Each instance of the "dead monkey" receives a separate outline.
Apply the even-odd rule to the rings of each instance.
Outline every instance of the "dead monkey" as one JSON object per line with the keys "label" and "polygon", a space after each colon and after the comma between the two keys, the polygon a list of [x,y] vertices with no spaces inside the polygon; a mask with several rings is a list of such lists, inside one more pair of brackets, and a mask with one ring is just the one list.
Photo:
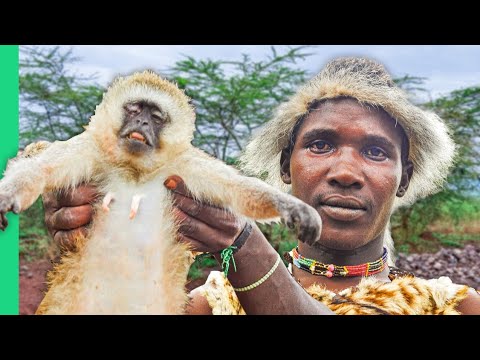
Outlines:
{"label": "dead monkey", "polygon": [[257,220],[267,220],[282,217],[289,224],[297,225],[299,239],[311,244],[318,240],[321,229],[321,220],[316,210],[294,197],[275,189],[256,179],[240,175],[237,171],[191,145],[193,137],[195,114],[187,96],[173,84],[152,72],[147,71],[118,79],[111,85],[83,133],[66,141],[33,147],[33,155],[19,156],[10,163],[0,184],[0,228],[4,229],[7,225],[5,214],[10,211],[17,213],[26,209],[45,191],[74,187],[83,182],[95,183],[105,196],[101,204],[97,204],[92,227],[87,238],[77,239],[78,251],[64,256],[61,263],[49,274],[49,289],[37,312],[43,314],[178,314],[183,312],[187,299],[184,286],[191,261],[191,255],[186,245],[175,241],[177,226],[173,221],[171,198],[163,183],[168,176],[176,174],[182,178],[195,198],[226,208],[239,216]]}

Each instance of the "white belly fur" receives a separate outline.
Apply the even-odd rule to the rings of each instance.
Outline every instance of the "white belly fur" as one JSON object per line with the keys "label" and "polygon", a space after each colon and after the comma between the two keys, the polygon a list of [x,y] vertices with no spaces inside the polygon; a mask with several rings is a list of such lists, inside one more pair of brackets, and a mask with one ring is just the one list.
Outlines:
{"label": "white belly fur", "polygon": [[[113,192],[114,196],[109,206],[110,211],[102,213],[100,208],[93,236],[88,241],[82,261],[82,267],[85,271],[79,297],[83,301],[79,312],[89,314],[115,313],[124,314],[166,314],[168,305],[164,296],[165,276],[164,269],[168,269],[166,254],[174,241],[171,212],[171,201],[168,193],[163,184],[163,177],[158,176],[145,184],[130,184],[117,180],[105,190]],[[133,220],[129,218],[132,198],[141,194],[145,195],[141,200],[138,212]]]}

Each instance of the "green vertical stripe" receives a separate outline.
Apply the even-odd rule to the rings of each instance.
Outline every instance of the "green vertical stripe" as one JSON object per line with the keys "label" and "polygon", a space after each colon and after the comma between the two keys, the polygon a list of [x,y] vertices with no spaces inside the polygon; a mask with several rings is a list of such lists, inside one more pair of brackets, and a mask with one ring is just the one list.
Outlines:
{"label": "green vertical stripe", "polygon": [[[0,170],[2,174],[6,167],[7,160],[15,156],[18,148],[18,113],[19,109],[18,102],[18,61],[19,51],[18,46],[8,46],[0,45],[0,107],[2,110],[0,149]],[[11,213],[7,216],[9,224],[5,232],[0,232],[0,314],[19,314],[19,268],[18,247],[19,241],[18,216]]]}

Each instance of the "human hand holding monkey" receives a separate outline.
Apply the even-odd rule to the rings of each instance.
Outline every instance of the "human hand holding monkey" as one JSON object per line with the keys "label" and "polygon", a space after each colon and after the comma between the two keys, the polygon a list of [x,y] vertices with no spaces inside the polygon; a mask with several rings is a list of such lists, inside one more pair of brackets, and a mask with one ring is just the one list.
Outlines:
{"label": "human hand holding monkey", "polygon": [[178,231],[178,241],[188,243],[194,251],[217,253],[231,245],[240,233],[246,224],[245,220],[241,220],[231,213],[222,208],[208,205],[194,200],[185,185],[184,181],[179,176],[173,176],[168,177],[164,184],[171,191],[174,202],[174,215],[176,222],[180,225]]}
{"label": "human hand holding monkey", "polygon": [[82,184],[75,189],[70,191],[52,192],[45,193],[43,196],[43,202],[45,214],[45,222],[47,229],[55,244],[61,251],[76,251],[76,245],[75,240],[81,235],[86,236],[90,224],[93,218],[93,205],[98,195],[96,187],[88,184]]}
{"label": "human hand holding monkey", "polygon": [[[193,200],[182,179],[177,176],[172,176],[165,181],[165,186],[172,191],[172,195],[174,199],[174,216],[179,226],[178,240],[189,244],[194,251],[203,252],[217,252],[231,245],[246,224],[230,213],[220,208]],[[46,226],[56,245],[62,250],[76,251],[75,240],[79,234],[86,234],[93,217],[93,203],[99,195],[93,185],[84,184],[71,191],[63,191],[59,193],[51,192],[43,196]]]}

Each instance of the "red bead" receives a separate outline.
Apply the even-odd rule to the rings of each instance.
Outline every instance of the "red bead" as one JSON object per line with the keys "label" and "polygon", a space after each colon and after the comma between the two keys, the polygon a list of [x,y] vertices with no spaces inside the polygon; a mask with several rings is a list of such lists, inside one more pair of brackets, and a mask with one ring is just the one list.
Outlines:
{"label": "red bead", "polygon": [[335,268],[333,264],[329,264],[327,269],[329,270],[327,271],[333,272]]}
{"label": "red bead", "polygon": [[334,274],[330,271],[327,271],[326,274],[327,277],[331,278],[333,275]]}

